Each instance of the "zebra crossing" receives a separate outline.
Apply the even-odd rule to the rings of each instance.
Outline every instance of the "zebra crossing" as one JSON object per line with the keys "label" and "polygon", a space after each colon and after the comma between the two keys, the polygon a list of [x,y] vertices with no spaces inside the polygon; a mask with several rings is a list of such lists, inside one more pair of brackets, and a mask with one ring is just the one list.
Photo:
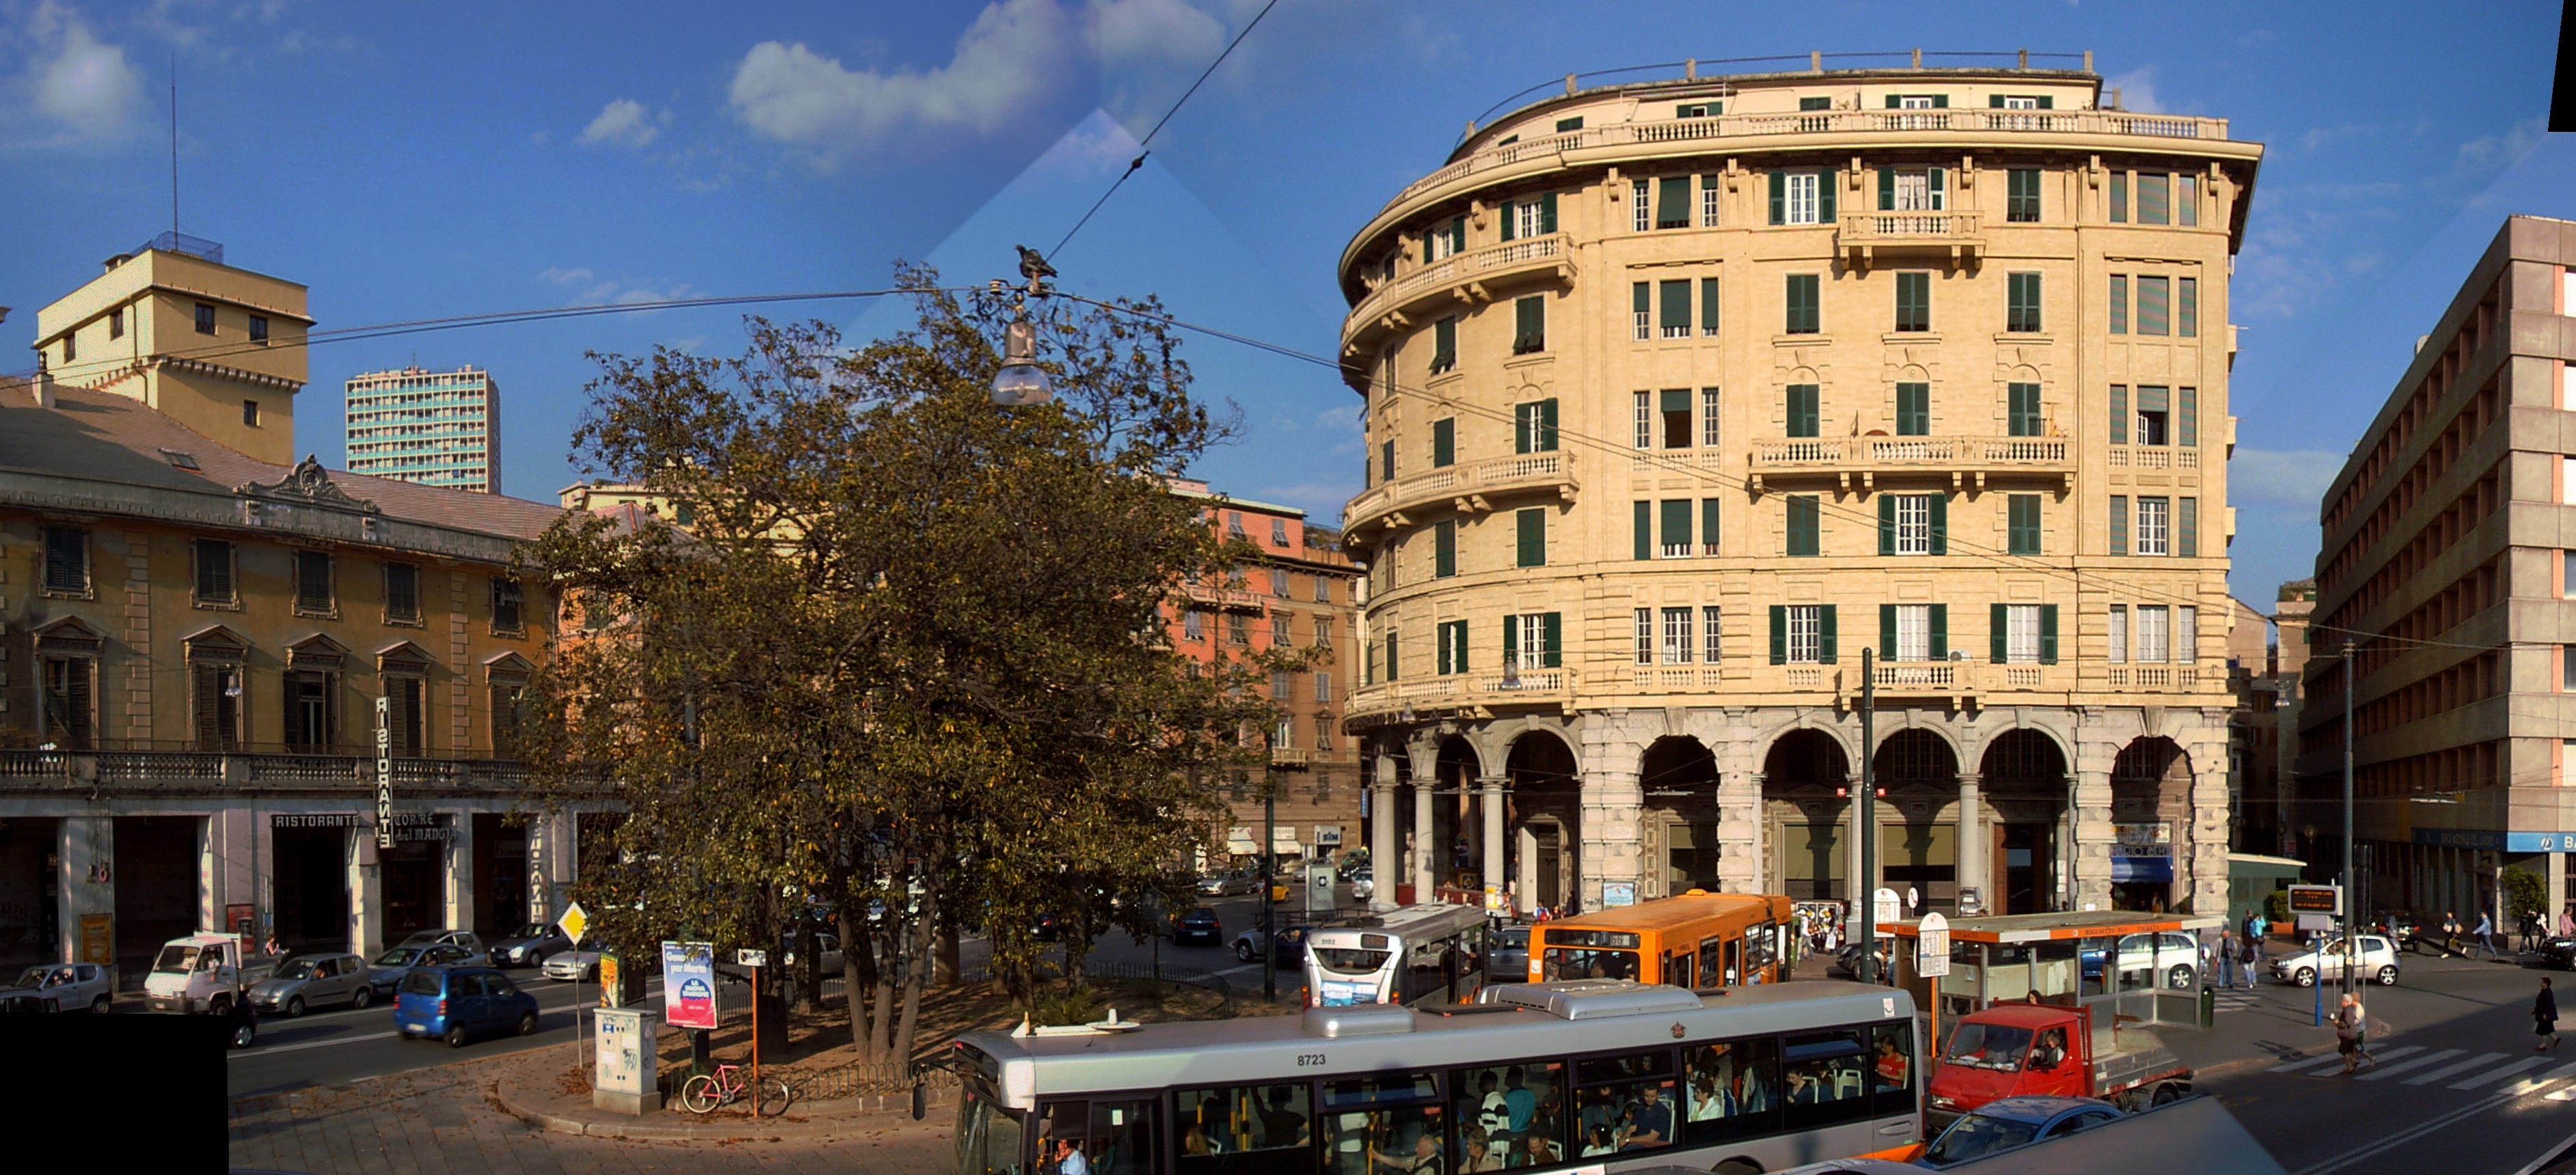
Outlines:
{"label": "zebra crossing", "polygon": [[[2576,1062],[2561,1062],[2559,1056],[2484,1052],[2472,1054],[2466,1049],[2431,1049],[2421,1044],[2371,1048],[2373,1062],[2348,1079],[2360,1082],[2395,1082],[2412,1087],[2434,1087],[2519,1097],[2542,1095],[2546,1101],[2576,1102]],[[2346,1080],[2338,1052],[2319,1056],[2291,1059],[2265,1069],[2268,1073],[2322,1079]]]}

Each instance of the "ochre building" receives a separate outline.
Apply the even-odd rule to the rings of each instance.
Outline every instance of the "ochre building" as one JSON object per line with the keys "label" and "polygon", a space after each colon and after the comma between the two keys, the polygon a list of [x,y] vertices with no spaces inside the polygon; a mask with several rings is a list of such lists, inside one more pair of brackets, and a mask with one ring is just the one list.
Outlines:
{"label": "ochre building", "polygon": [[[1523,907],[1614,904],[1698,887],[1849,899],[1866,835],[1877,840],[1875,882],[1936,908],[2216,907],[2226,893],[2228,694],[2229,275],[2261,152],[2216,118],[2119,110],[2086,57],[2005,56],[1992,68],[1793,69],[1566,90],[1471,129],[1441,167],[1396,193],[1342,253],[1344,371],[1367,405],[1368,483],[1346,509],[1347,544],[1370,565],[1361,679],[1346,722],[1372,755],[1374,834],[1382,894],[1477,883]],[[1886,799],[1864,835],[1850,798],[1866,754]],[[1874,651],[1876,746],[1861,742],[1863,650]]]}

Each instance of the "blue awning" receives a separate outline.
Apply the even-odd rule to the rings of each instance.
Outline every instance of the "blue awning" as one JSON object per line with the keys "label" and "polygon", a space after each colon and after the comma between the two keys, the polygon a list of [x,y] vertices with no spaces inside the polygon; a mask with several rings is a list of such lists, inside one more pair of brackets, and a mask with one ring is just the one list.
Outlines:
{"label": "blue awning", "polygon": [[2170,883],[2173,879],[2172,858],[2168,856],[2114,856],[2111,861],[2111,882]]}

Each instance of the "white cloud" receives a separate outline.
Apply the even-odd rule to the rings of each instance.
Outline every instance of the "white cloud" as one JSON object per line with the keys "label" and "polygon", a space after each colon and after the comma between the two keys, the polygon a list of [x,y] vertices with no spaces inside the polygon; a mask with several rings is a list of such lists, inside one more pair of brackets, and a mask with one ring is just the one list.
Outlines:
{"label": "white cloud", "polygon": [[2156,67],[2150,65],[2110,78],[2104,84],[2106,89],[2119,89],[2122,109],[2142,113],[2159,113],[2164,111],[2154,89]]}
{"label": "white cloud", "polygon": [[587,268],[574,268],[550,267],[537,275],[538,279],[551,284],[566,285],[594,282],[595,278],[594,272]]}
{"label": "white cloud", "polygon": [[2500,169],[2517,161],[2538,142],[2545,129],[2545,119],[2536,117],[2513,125],[2501,134],[2484,136],[2464,142],[2459,149],[2458,160],[2460,168],[2465,171]]}
{"label": "white cloud", "polygon": [[1227,43],[1228,28],[1215,17],[1184,0],[1095,0],[1092,10],[1095,42],[1099,55],[1104,106],[1128,125],[1132,133],[1143,135]]}
{"label": "white cloud", "polygon": [[648,108],[630,99],[620,98],[608,103],[588,125],[580,136],[581,143],[605,143],[639,149],[651,144],[659,133],[655,117]]}
{"label": "white cloud", "polygon": [[2242,505],[2264,504],[2305,509],[2312,518],[2320,507],[2326,490],[2347,461],[2346,454],[2314,450],[2265,450],[2238,446],[2228,466],[2230,499]]}
{"label": "white cloud", "polygon": [[1084,53],[1077,20],[1048,0],[1004,0],[988,5],[957,41],[950,63],[928,71],[851,69],[801,43],[763,42],[750,49],[735,70],[729,98],[738,118],[759,135],[811,152],[816,162],[827,167],[926,135],[986,135],[1009,125],[1064,87]]}
{"label": "white cloud", "polygon": [[79,15],[47,0],[34,9],[25,28],[30,68],[25,81],[35,111],[58,124],[71,138],[114,139],[131,131],[146,106],[143,77],[121,47],[100,41]]}

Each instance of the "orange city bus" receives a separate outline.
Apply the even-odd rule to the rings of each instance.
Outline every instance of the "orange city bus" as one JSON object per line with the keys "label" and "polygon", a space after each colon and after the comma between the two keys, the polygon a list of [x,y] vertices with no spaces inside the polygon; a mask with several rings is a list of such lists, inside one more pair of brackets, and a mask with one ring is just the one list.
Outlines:
{"label": "orange city bus", "polygon": [[1779,927],[1792,919],[1792,899],[1782,895],[1711,894],[1696,889],[1685,894],[1534,924],[1529,953],[1531,982],[1588,978],[1630,979],[1691,989],[1780,981]]}

